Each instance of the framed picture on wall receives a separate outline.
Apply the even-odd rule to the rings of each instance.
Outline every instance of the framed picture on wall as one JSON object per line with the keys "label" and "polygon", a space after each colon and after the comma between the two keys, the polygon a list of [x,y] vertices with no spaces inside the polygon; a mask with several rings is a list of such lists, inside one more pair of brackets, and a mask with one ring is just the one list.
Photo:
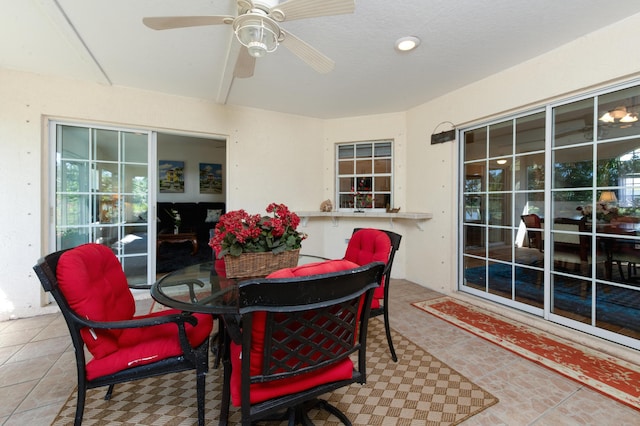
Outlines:
{"label": "framed picture on wall", "polygon": [[200,193],[209,194],[222,194],[223,183],[222,176],[222,164],[200,163],[199,166],[199,179]]}
{"label": "framed picture on wall", "polygon": [[159,165],[158,169],[159,173],[159,193],[184,193],[184,161],[166,160],[159,160]]}

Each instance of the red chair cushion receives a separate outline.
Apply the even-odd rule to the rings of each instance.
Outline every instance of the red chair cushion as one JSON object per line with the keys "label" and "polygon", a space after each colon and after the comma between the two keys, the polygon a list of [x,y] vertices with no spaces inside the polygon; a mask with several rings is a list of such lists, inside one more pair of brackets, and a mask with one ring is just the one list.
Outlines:
{"label": "red chair cushion", "polygon": [[[115,321],[131,319],[135,312],[135,301],[128,287],[126,277],[116,256],[108,247],[97,244],[86,244],[66,252],[61,256],[56,270],[59,286],[70,306],[78,315],[90,320],[99,321]],[[81,332],[84,341],[92,355],[97,358],[102,358],[118,350],[118,340],[123,331],[119,329],[90,331],[84,328]]]}
{"label": "red chair cushion", "polygon": [[221,277],[226,277],[226,265],[224,259],[225,258],[218,258],[219,253],[220,249],[214,249],[214,255],[213,253],[214,261],[214,268],[217,274]]}
{"label": "red chair cushion", "polygon": [[[384,232],[376,229],[366,228],[358,231],[353,234],[347,247],[344,259],[349,260],[361,266],[373,262],[380,261],[386,264],[388,261],[392,246],[389,236]],[[374,300],[371,308],[377,308],[379,305],[379,299],[384,299],[384,280],[381,285],[374,291]]]}
{"label": "red chair cushion", "polygon": [[[80,316],[95,321],[109,322],[142,318],[149,316],[161,316],[179,312],[171,310],[135,317],[135,302],[127,283],[126,277],[116,256],[108,247],[97,244],[86,244],[66,252],[60,257],[56,271],[59,286],[70,306]],[[182,351],[177,336],[177,326],[172,323],[149,327],[125,329],[107,329],[91,330],[86,328],[81,330],[82,337],[93,358],[86,366],[87,379],[91,380],[102,375],[114,373],[129,367],[151,363],[168,357],[180,355]],[[207,338],[211,331],[213,322],[212,315],[196,314],[198,321],[197,327],[186,324],[187,335],[192,346],[198,346]]]}
{"label": "red chair cushion", "polygon": [[[95,378],[120,371],[128,368],[151,363],[168,358],[181,355],[183,351],[178,340],[178,330],[175,323],[168,323],[150,327],[124,329],[119,338],[117,350],[101,359],[96,357],[87,363],[86,369],[87,379],[91,380]],[[213,316],[208,314],[194,314],[199,323],[194,327],[189,324],[184,325],[191,347],[199,346],[210,335],[213,324]],[[134,317],[136,319],[173,314],[180,314],[179,310],[170,309],[165,311]]]}
{"label": "red chair cushion", "polygon": [[[256,383],[251,385],[250,396],[251,405],[257,403],[282,396],[299,392],[306,390],[324,383],[329,383],[335,381],[350,379],[353,373],[353,362],[348,358],[335,365],[310,373],[291,378],[262,383]],[[231,349],[231,354],[232,360],[238,360],[232,363],[231,395],[233,405],[237,407],[241,406],[240,379],[234,377],[240,368],[241,346],[232,344]]]}
{"label": "red chair cushion", "polygon": [[[250,388],[250,400],[251,404],[309,389],[320,384],[351,378],[353,373],[353,363],[349,358],[334,365],[314,372],[301,375],[294,378],[252,384]],[[328,261],[312,263],[292,268],[281,269],[270,274],[267,278],[287,278],[327,273],[356,268],[358,264],[345,260],[328,260]],[[253,320],[251,351],[251,364],[250,369],[251,375],[260,374],[262,367],[262,355],[264,350],[265,324],[266,314],[262,312],[255,312]],[[241,360],[242,346],[232,342],[230,347],[232,368],[231,373],[231,397],[233,405],[239,407],[241,403]]]}
{"label": "red chair cushion", "polygon": [[348,260],[339,259],[337,260],[330,260],[311,263],[291,268],[286,268],[275,271],[268,275],[267,278],[288,278],[335,272],[356,268],[361,265]]}

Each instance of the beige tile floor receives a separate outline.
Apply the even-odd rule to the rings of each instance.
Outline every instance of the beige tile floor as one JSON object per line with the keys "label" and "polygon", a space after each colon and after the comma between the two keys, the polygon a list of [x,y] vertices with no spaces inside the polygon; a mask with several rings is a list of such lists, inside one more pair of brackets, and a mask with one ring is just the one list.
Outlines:
{"label": "beige tile floor", "polygon": [[[640,413],[568,379],[419,310],[410,306],[411,302],[441,296],[436,293],[404,280],[394,280],[392,289],[391,320],[392,327],[500,399],[498,404],[467,420],[464,425],[473,425],[640,425]],[[0,425],[49,425],[65,400],[74,389],[76,380],[73,351],[63,318],[58,314],[0,322]],[[142,301],[140,311],[148,310],[149,303]]]}

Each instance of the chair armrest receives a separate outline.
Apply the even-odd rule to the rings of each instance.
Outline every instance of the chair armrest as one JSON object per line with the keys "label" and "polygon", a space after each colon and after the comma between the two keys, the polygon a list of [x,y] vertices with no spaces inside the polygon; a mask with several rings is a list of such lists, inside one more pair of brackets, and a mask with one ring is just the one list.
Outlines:
{"label": "chair armrest", "polygon": [[193,326],[197,326],[198,320],[190,313],[183,312],[178,314],[170,314],[152,317],[129,320],[108,322],[93,321],[82,318],[74,314],[75,319],[80,326],[85,326],[91,329],[120,329],[148,327],[172,323],[177,325],[177,337],[185,357],[195,363],[196,356],[194,350],[191,346],[188,339],[185,327],[185,323],[189,323]]}
{"label": "chair armrest", "polygon": [[170,323],[176,323],[179,327],[187,323],[188,323],[194,326],[198,323],[197,319],[189,313],[181,313],[177,314],[171,314],[152,317],[120,321],[105,322],[101,321],[94,321],[86,319],[74,314],[75,320],[82,326],[97,329],[121,329],[147,327]]}

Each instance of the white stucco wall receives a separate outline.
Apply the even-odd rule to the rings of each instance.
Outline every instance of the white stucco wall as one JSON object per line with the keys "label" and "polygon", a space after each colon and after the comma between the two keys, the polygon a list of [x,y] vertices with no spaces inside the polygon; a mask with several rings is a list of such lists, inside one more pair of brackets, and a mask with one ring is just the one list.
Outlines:
{"label": "white stucco wall", "polygon": [[47,168],[48,146],[46,124],[48,118],[109,124],[169,131],[228,137],[226,165],[227,192],[226,199],[228,209],[240,208],[260,212],[272,201],[287,203],[294,210],[316,209],[321,199],[322,163],[316,159],[323,157],[323,124],[321,120],[257,110],[220,106],[203,101],[129,89],[110,87],[5,70],[0,70],[0,152],[6,160],[0,172],[6,183],[2,190],[2,197],[6,202],[6,208],[0,210],[0,219],[5,225],[0,247],[0,320],[39,314],[49,311],[50,307],[41,308],[41,287],[31,268],[38,258],[49,251],[46,228],[49,201],[46,197],[49,177]]}
{"label": "white stucco wall", "polygon": [[[406,193],[409,210],[433,212],[433,219],[427,222],[424,234],[414,233],[403,243],[406,254],[407,279],[444,292],[454,291],[457,286],[456,254],[457,246],[457,208],[456,199],[458,180],[457,158],[459,145],[457,141],[430,146],[430,136],[440,122],[449,121],[460,127],[519,111],[524,111],[556,99],[566,99],[578,93],[583,93],[618,82],[640,77],[640,55],[614,40],[640,40],[640,15],[635,15],[615,25],[587,35],[551,52],[419,106],[407,112]],[[450,128],[443,124],[437,132]]]}
{"label": "white stucco wall", "polygon": [[[31,268],[37,259],[49,250],[45,229],[48,211],[46,195],[48,184],[46,119],[50,117],[204,135],[216,135],[228,138],[226,163],[227,209],[245,208],[250,211],[260,211],[271,201],[285,202],[294,210],[317,210],[322,199],[334,198],[334,144],[338,142],[388,138],[394,138],[395,205],[406,211],[426,211],[434,214],[421,231],[411,222],[396,222],[393,229],[405,236],[394,269],[394,275],[437,290],[452,291],[456,288],[456,229],[457,141],[430,146],[430,136],[440,122],[467,123],[539,103],[639,75],[640,56],[627,45],[612,40],[640,40],[640,14],[616,25],[585,36],[557,50],[405,112],[375,116],[322,120],[252,109],[216,105],[209,102],[123,88],[103,86],[0,69],[0,154],[5,162],[0,172],[4,205],[0,212],[0,222],[4,225],[0,247],[0,319],[35,315],[50,311],[53,307],[41,307],[41,288]],[[354,226],[389,227],[387,222],[342,220],[334,227],[331,221],[311,220],[305,231],[311,235],[303,248],[305,252],[337,257],[344,253],[345,241]]]}

